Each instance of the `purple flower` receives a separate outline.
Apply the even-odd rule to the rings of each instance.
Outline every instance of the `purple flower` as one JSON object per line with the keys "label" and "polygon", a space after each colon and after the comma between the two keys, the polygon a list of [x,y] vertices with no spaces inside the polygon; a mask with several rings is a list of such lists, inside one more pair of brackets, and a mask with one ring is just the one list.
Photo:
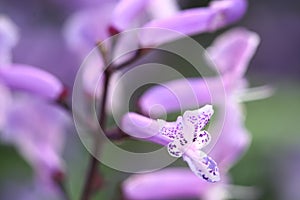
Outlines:
{"label": "purple flower", "polygon": [[[218,37],[211,47],[208,48],[208,54],[210,59],[215,63],[217,68],[215,70],[220,73],[221,77],[212,77],[204,79],[200,78],[189,78],[180,80],[176,80],[164,83],[164,87],[160,86],[156,86],[151,88],[144,93],[140,99],[140,107],[144,113],[149,113],[151,112],[158,116],[162,114],[162,110],[152,110],[153,105],[159,105],[163,106],[166,112],[172,112],[176,111],[180,108],[185,109],[193,108],[199,104],[205,104],[210,103],[212,93],[217,97],[219,93],[225,92],[228,100],[239,101],[237,94],[241,93],[241,91],[245,90],[246,82],[243,76],[248,66],[250,60],[254,54],[259,43],[259,38],[257,34],[242,28],[238,28],[229,31]],[[220,99],[220,105],[224,99]]]}
{"label": "purple flower", "polygon": [[10,64],[5,66],[7,67],[0,68],[0,80],[8,87],[14,90],[19,90],[24,91],[35,94],[39,96],[47,99],[56,100],[60,98],[64,93],[64,87],[60,81],[54,76],[47,72],[37,68],[31,66],[19,64]]}
{"label": "purple flower", "polygon": [[152,136],[148,139],[167,146],[169,154],[174,157],[182,157],[188,164],[191,170],[198,176],[210,182],[214,182],[219,181],[219,173],[217,165],[215,161],[204,153],[201,149],[205,147],[210,142],[211,138],[210,134],[206,131],[201,129],[205,127],[213,113],[212,106],[207,105],[197,110],[191,111],[186,111],[183,116],[179,116],[175,122],[169,122],[159,119],[156,121],[134,113],[128,113],[123,117],[121,127],[127,134],[136,134],[136,137],[140,136],[147,140],[146,136]]}
{"label": "purple flower", "polygon": [[4,139],[9,143],[14,144],[24,158],[32,165],[40,180],[46,183],[52,180],[53,176],[57,173],[64,173],[64,166],[61,155],[64,145],[65,132],[68,124],[70,124],[70,118],[64,111],[53,105],[51,105],[38,98],[22,94],[18,94],[11,102],[11,106],[7,109],[6,116],[6,121],[3,129]]}
{"label": "purple flower", "polygon": [[228,196],[228,192],[226,190],[227,178],[222,176],[222,181],[214,184],[210,184],[198,178],[190,171],[185,168],[168,168],[155,172],[137,175],[133,175],[124,181],[122,185],[123,193],[124,197],[133,200],[149,200],[162,199],[185,198],[199,198],[207,200],[219,200],[223,199]]}
{"label": "purple flower", "polygon": [[[247,0],[231,0],[213,1],[208,7],[189,9],[184,11],[178,12],[177,6],[168,1],[164,2],[152,1],[122,0],[116,7],[113,13],[111,25],[112,29],[116,33],[135,27],[147,28],[141,31],[140,38],[141,46],[155,46],[176,39],[181,36],[179,33],[189,35],[206,32],[214,31],[238,20],[242,17],[246,10],[247,6]],[[166,14],[157,15],[157,9],[163,14],[166,10]],[[150,15],[145,15],[146,11],[150,12]],[[167,32],[166,29],[172,30]],[[165,11],[161,11],[161,7]]]}

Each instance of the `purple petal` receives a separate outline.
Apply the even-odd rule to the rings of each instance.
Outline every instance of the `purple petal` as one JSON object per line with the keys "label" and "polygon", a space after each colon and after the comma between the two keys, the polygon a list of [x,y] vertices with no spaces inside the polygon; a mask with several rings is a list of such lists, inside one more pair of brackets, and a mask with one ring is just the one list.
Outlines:
{"label": "purple petal", "polygon": [[126,133],[132,136],[137,138],[142,139],[164,145],[164,146],[168,144],[168,143],[172,141],[170,138],[159,133],[159,122],[156,120],[151,119],[135,113],[127,113],[127,114],[123,116],[121,124],[121,129]]}
{"label": "purple petal", "polygon": [[3,64],[7,64],[11,62],[11,51],[13,47],[17,44],[19,38],[18,31],[18,30],[15,24],[8,18],[6,16],[0,15],[0,66]]}
{"label": "purple petal", "polygon": [[145,11],[150,0],[121,0],[117,5],[115,9],[112,14],[111,26],[116,32],[120,32],[125,30],[131,27],[135,24],[134,23],[138,22],[140,17]]}
{"label": "purple petal", "polygon": [[[172,112],[180,110],[184,110],[199,107],[205,104],[210,104],[212,100],[212,97],[214,97],[214,101],[223,101],[222,95],[229,86],[225,84],[224,86],[222,82],[219,78],[209,78],[205,79],[197,78],[191,78],[189,79],[181,79],[168,82],[164,83],[164,86],[157,86],[153,87],[148,90],[141,96],[139,104],[141,108],[143,113],[151,113],[156,117],[161,115],[165,112]],[[165,109],[157,110],[152,110],[153,105],[160,105]],[[220,98],[217,97],[220,95]]]}
{"label": "purple petal", "polygon": [[76,13],[69,18],[65,25],[64,30],[64,35],[68,45],[70,48],[81,56],[84,57],[100,42],[106,39],[109,35],[107,32],[107,28],[109,25],[111,13],[114,5],[109,4],[105,4],[105,5],[98,8],[84,10]]}
{"label": "purple petal", "polygon": [[209,6],[210,8],[218,13],[218,15],[215,19],[215,23],[211,25],[212,30],[218,29],[235,22],[239,20],[245,13],[248,5],[247,0],[215,0],[217,1],[212,1]]}
{"label": "purple petal", "polygon": [[14,99],[13,104],[9,109],[7,113],[7,122],[4,130],[5,134],[9,137],[9,141],[17,147],[19,151],[24,157],[33,167],[41,179],[52,179],[53,173],[64,170],[63,162],[61,158],[61,154],[64,146],[65,129],[70,123],[70,118],[65,112],[57,107],[50,105],[39,99],[32,97],[21,95]]}
{"label": "purple petal", "polygon": [[220,181],[220,176],[218,167],[215,161],[204,153],[198,150],[191,150],[187,152],[186,152],[183,158],[188,164],[191,170],[199,177],[209,182],[216,182]]}
{"label": "purple petal", "polygon": [[171,168],[155,172],[146,174],[138,175],[134,175],[130,177],[124,182],[122,186],[125,198],[133,200],[148,200],[182,198],[189,198],[198,197],[211,187],[215,186],[208,184],[196,176],[189,170],[185,168],[177,168],[169,169]]}
{"label": "purple petal", "polygon": [[213,157],[218,164],[220,168],[224,170],[228,169],[236,163],[241,156],[245,153],[248,148],[251,141],[251,137],[249,133],[245,126],[244,117],[242,110],[241,105],[234,102],[228,102],[225,107],[226,115],[224,123],[222,130],[214,147],[210,153],[210,156]]}
{"label": "purple petal", "polygon": [[64,88],[62,84],[56,77],[49,73],[40,69],[25,65],[15,64],[10,67],[0,68],[0,80],[4,83],[9,87],[13,89],[22,90],[28,92],[30,92],[45,98],[55,100],[61,97],[64,91]]}
{"label": "purple petal", "polygon": [[152,18],[155,19],[161,19],[170,17],[178,13],[180,9],[176,1],[172,0],[162,0],[164,1],[158,0],[151,0],[149,4],[148,9]]}
{"label": "purple petal", "polygon": [[146,47],[150,46],[154,46],[174,40],[184,36],[182,34],[189,35],[209,31],[210,25],[214,19],[215,13],[208,9],[204,8],[196,8],[180,12],[172,17],[161,19],[153,20],[143,26],[144,29],[141,30],[140,37],[140,42],[142,46]]}
{"label": "purple petal", "polygon": [[247,0],[223,0],[221,1],[213,1],[208,7],[204,8],[198,8],[190,9],[183,11],[179,12],[175,15],[170,17],[151,21],[143,26],[145,29],[141,31],[140,41],[143,46],[156,46],[177,39],[186,35],[192,35],[201,33],[214,31],[238,20],[242,17],[246,10],[247,6]]}
{"label": "purple petal", "polygon": [[208,54],[210,58],[214,63],[219,71],[223,74],[229,73],[241,77],[243,76],[258,46],[260,40],[258,35],[255,33],[243,28],[235,28],[225,33],[218,37],[208,49]]}

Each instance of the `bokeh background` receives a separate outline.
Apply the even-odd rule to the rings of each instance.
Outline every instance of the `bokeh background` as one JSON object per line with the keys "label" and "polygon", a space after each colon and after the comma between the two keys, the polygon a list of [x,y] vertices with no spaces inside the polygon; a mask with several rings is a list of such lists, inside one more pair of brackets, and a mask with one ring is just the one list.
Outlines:
{"label": "bokeh background", "polygon": [[[255,1],[251,0],[249,4],[249,10],[243,20],[233,26],[243,26],[258,33],[261,38],[261,44],[249,68],[247,76],[252,86],[265,84],[271,86],[275,89],[274,95],[268,99],[246,103],[247,117],[246,124],[253,137],[252,145],[247,153],[232,169],[233,182],[238,185],[255,186],[260,193],[259,199],[267,200],[300,199],[300,112],[300,14],[300,2],[295,0],[280,1],[276,0],[265,0]],[[0,14],[5,14],[12,18],[20,28],[21,40],[14,50],[14,62],[25,63],[40,67],[58,76],[71,89],[75,75],[81,61],[67,48],[62,33],[62,27],[68,17],[75,11],[89,6],[100,5],[105,1],[97,0],[65,0],[61,1],[57,0],[0,0]],[[0,144],[0,199],[6,199],[5,196],[24,186],[29,185],[32,172],[29,166],[19,155],[13,147]],[[71,129],[67,137],[66,151],[64,155],[69,169],[69,183],[68,188],[71,192],[74,199],[78,197],[82,181],[88,161],[88,153],[81,144],[76,132]],[[105,191],[98,195],[98,199],[117,199],[118,195],[114,191],[118,190],[118,183],[128,175],[102,166],[106,179],[110,181]],[[211,34],[204,34],[194,37],[204,46],[208,46],[214,38],[224,30]],[[204,5],[209,1],[192,1],[182,0],[180,2],[183,8]],[[124,145],[130,148],[132,142]],[[141,147],[146,144],[133,144]]]}

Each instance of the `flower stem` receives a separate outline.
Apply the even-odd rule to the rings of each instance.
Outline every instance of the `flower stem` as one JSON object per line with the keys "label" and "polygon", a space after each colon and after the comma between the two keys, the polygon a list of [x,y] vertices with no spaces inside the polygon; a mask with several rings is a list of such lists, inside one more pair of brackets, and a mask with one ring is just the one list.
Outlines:
{"label": "flower stem", "polygon": [[[101,187],[101,183],[102,181],[98,170],[98,166],[99,162],[98,162],[97,158],[92,155],[91,154],[91,158],[89,166],[90,166],[86,177],[86,181],[84,185],[84,188],[82,193],[81,200],[89,200],[93,192]],[[106,122],[107,118],[105,109],[107,100],[108,88],[109,83],[111,75],[111,71],[107,68],[104,73],[104,77],[103,92],[102,99],[99,111],[99,115],[98,120],[99,118],[99,124],[102,130],[105,132],[106,126]],[[100,147],[100,141],[101,143],[100,137],[95,136],[95,144],[94,155],[98,155]]]}

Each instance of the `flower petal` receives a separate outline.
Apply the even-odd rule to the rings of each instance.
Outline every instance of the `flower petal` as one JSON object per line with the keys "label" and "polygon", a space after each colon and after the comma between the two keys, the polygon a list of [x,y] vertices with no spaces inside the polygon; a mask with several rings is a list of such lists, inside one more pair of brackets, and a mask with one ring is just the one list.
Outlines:
{"label": "flower petal", "polygon": [[260,40],[258,35],[253,32],[243,28],[237,28],[230,30],[218,37],[213,43],[207,50],[210,58],[215,64],[218,70],[223,74],[229,73],[235,75],[239,77],[243,76],[258,46]]}
{"label": "flower petal", "polygon": [[146,9],[148,4],[151,0],[121,0],[117,5],[114,10],[112,14],[111,26],[116,32],[120,32],[125,30],[128,28],[132,27],[135,21],[139,20],[139,16],[143,14]]}
{"label": "flower petal", "polygon": [[185,168],[168,168],[155,172],[149,173],[130,176],[122,185],[123,191],[125,198],[133,200],[159,200],[163,199],[184,198],[193,198],[198,197],[206,191],[216,184],[207,184],[192,173],[189,169]]}
{"label": "flower petal", "polygon": [[[220,78],[209,78],[205,79],[197,78],[189,78],[187,79],[180,79],[164,83],[164,86],[156,86],[152,87],[145,92],[141,97],[139,103],[143,113],[152,113],[155,117],[159,117],[161,115],[165,112],[173,112],[177,111],[181,109],[184,110],[199,107],[202,105],[211,103],[213,97],[214,102],[225,100],[222,96],[227,88],[226,82],[223,83]],[[159,110],[155,110],[155,112],[150,112],[153,106],[154,105],[161,105],[164,109]]]}
{"label": "flower petal", "polygon": [[151,21],[142,27],[147,29],[141,31],[141,45],[146,47],[151,46],[156,46],[177,39],[186,35],[192,35],[201,33],[214,31],[238,20],[242,17],[246,10],[247,6],[247,0],[221,0],[219,1],[213,1],[208,7],[204,8],[198,8],[190,9],[179,12],[175,15],[170,17]]}
{"label": "flower petal", "polygon": [[188,154],[183,155],[183,159],[187,162],[190,168],[197,176],[202,178],[209,182],[216,182],[220,180],[219,170],[215,161],[204,153],[204,152],[196,150],[196,151],[189,152]]}
{"label": "flower petal", "polygon": [[191,127],[193,136],[193,141],[195,141],[199,138],[197,137],[202,137],[202,134],[206,134],[203,132],[201,134],[201,131],[206,125],[209,121],[214,112],[212,106],[210,105],[206,105],[201,108],[197,110],[189,111],[185,111],[185,112],[183,116],[183,121],[184,125]]}
{"label": "flower petal", "polygon": [[13,89],[21,90],[33,93],[42,97],[53,100],[60,98],[64,91],[63,85],[56,77],[49,73],[40,69],[31,66],[25,65],[15,65],[15,64],[10,67],[0,68],[0,80],[9,87]]}
{"label": "flower petal", "polygon": [[128,113],[124,115],[122,119],[120,128],[126,133],[134,137],[145,140],[154,142],[165,146],[173,140],[168,137],[168,136],[160,134],[159,129],[160,129],[160,125],[157,120],[154,120],[138,114],[134,113]]}
{"label": "flower petal", "polygon": [[87,9],[76,13],[70,17],[67,21],[64,26],[64,36],[70,49],[77,53],[83,58],[95,47],[96,47],[97,43],[102,41],[108,37],[107,29],[110,19],[110,14],[113,9],[113,5],[109,4],[105,4],[105,5],[95,9]]}

